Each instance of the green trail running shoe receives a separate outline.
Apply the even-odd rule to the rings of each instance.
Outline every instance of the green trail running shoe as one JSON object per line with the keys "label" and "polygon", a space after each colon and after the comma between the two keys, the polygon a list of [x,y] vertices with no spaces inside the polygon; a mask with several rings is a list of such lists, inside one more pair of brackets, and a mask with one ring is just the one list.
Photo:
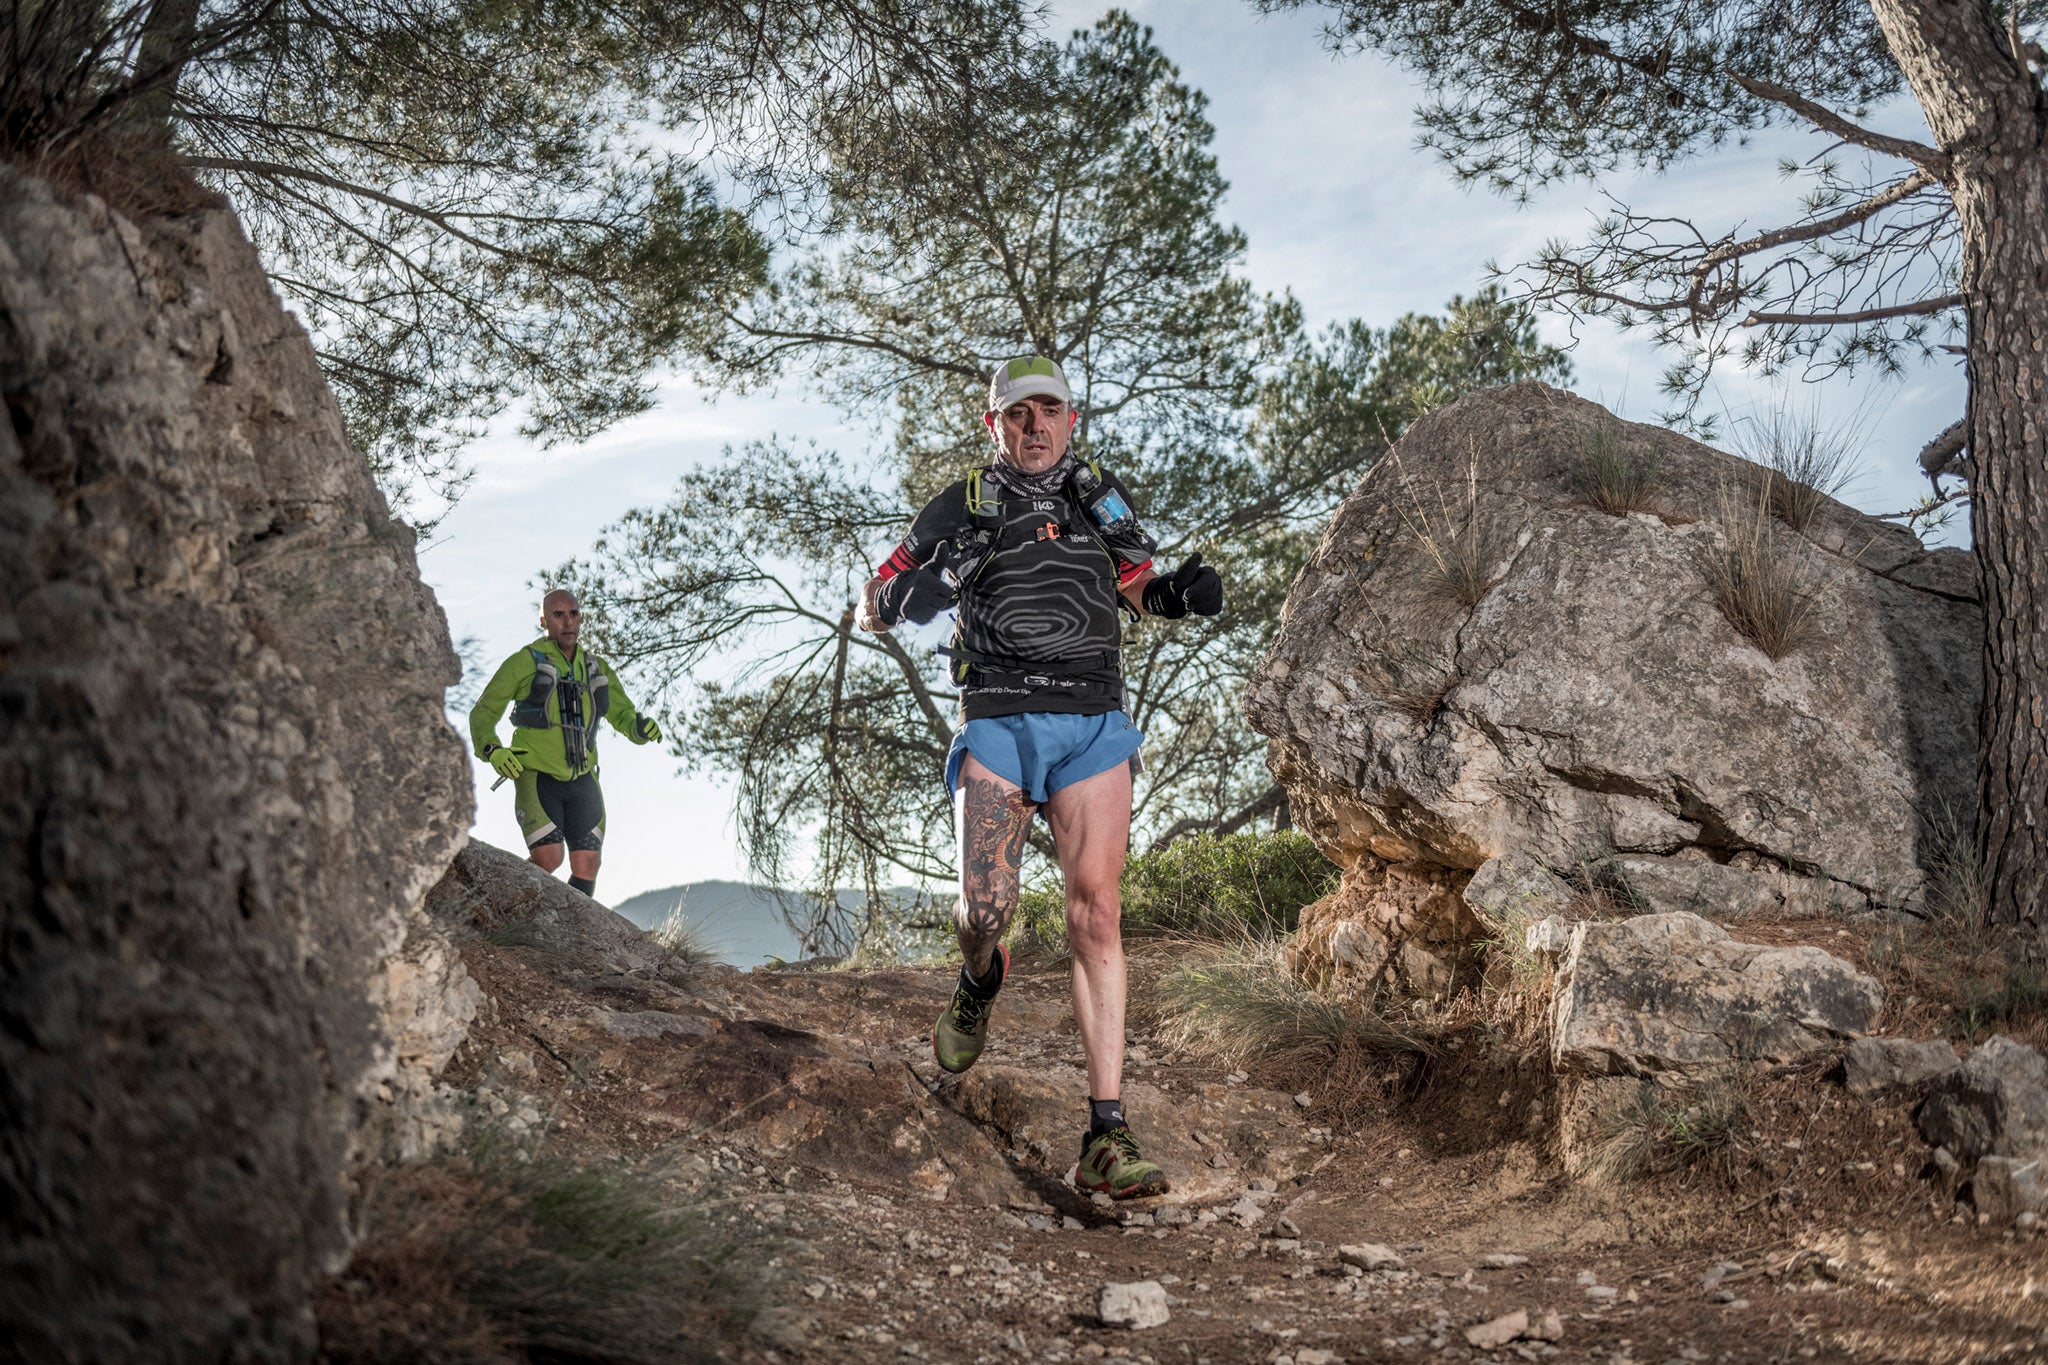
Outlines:
{"label": "green trail running shoe", "polygon": [[995,995],[1007,974],[1008,957],[1006,948],[999,944],[991,961],[995,969],[995,989],[983,996],[970,991],[963,980],[949,1005],[939,1018],[932,1033],[933,1049],[938,1065],[947,1072],[960,1073],[971,1067],[981,1053],[987,1038],[989,1012]]}
{"label": "green trail running shoe", "polygon": [[1121,1200],[1166,1194],[1171,1188],[1165,1173],[1155,1164],[1143,1158],[1128,1127],[1119,1125],[1086,1142],[1074,1175],[1075,1184],[1084,1191],[1106,1193],[1113,1199]]}

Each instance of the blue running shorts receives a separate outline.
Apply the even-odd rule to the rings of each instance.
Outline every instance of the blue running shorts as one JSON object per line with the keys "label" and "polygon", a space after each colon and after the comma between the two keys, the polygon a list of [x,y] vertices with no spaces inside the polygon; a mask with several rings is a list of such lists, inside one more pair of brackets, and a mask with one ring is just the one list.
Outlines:
{"label": "blue running shorts", "polygon": [[1055,792],[1127,762],[1140,772],[1137,757],[1143,736],[1133,721],[1120,710],[1105,714],[1087,715],[1037,712],[973,719],[954,737],[944,770],[949,797],[955,793],[961,764],[969,752],[988,770],[1020,787],[1029,801],[1042,804]]}

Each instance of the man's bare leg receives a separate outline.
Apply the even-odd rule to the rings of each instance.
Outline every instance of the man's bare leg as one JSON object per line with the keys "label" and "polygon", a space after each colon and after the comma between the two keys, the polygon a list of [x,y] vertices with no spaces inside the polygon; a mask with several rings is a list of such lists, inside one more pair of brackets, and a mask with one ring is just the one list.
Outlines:
{"label": "man's bare leg", "polygon": [[1126,972],[1120,929],[1120,881],[1127,852],[1133,781],[1128,764],[1119,765],[1052,794],[1045,809],[1063,872],[1076,1022],[1082,1037],[1091,1099],[1119,1100],[1124,1051]]}
{"label": "man's bare leg", "polygon": [[551,874],[560,868],[564,857],[565,845],[559,838],[551,842],[529,847],[529,861]]}
{"label": "man's bare leg", "polygon": [[1017,786],[992,773],[969,753],[961,765],[955,796],[961,891],[955,910],[956,934],[969,975],[985,981],[996,948],[1006,932],[1019,902],[1021,854],[1036,807]]}

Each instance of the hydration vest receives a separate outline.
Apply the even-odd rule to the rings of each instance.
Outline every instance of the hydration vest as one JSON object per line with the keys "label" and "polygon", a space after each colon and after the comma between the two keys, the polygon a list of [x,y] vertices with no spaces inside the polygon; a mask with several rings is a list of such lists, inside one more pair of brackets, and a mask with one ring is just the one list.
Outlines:
{"label": "hydration vest", "polygon": [[[1000,488],[986,488],[983,467],[969,472],[965,498],[969,525],[957,534],[950,555],[943,555],[931,565],[956,595],[978,578],[1000,549],[1006,521]],[[1103,533],[1136,515],[1096,461],[1082,461],[1070,472],[1058,495],[1079,505],[1085,514],[1080,520],[1087,533],[1111,560],[1113,573],[1119,561]],[[1046,685],[1047,663],[989,655],[964,646],[957,621],[951,643],[938,649],[951,663],[949,673],[955,687],[1001,680]],[[1121,662],[1119,649],[1083,658],[1062,660],[1053,667],[1116,670]],[[1120,693],[1121,688],[1093,682],[1087,688]],[[1129,611],[1129,604],[1119,599],[1119,608]]]}
{"label": "hydration vest", "polygon": [[[510,714],[514,727],[541,730],[558,727],[563,731],[564,757],[572,772],[581,772],[591,752],[597,722],[607,714],[609,681],[600,662],[586,651],[582,651],[587,673],[581,680],[572,675],[564,679],[553,659],[535,645],[526,647],[535,664],[535,676],[524,699],[513,702]],[[563,693],[554,719],[549,716],[549,700],[558,692]]]}
{"label": "hydration vest", "polygon": [[[956,593],[977,578],[998,550],[1005,521],[1002,500],[984,487],[985,469],[977,468],[968,474],[965,503],[970,524],[958,534],[949,561],[933,565]],[[1102,532],[1135,515],[1095,461],[1078,462],[1061,488],[1061,494],[1079,504],[1087,514],[1082,525],[1114,563],[1116,559]]]}

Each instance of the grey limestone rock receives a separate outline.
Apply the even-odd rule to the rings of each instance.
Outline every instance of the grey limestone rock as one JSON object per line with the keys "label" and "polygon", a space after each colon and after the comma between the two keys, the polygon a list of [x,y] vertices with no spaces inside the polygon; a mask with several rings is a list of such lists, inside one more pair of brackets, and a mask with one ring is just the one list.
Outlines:
{"label": "grey limestone rock", "polygon": [[1697,1072],[1744,1061],[1792,1062],[1825,1053],[1872,1027],[1883,999],[1880,986],[1846,963],[1812,946],[1770,947],[1735,940],[1726,930],[1694,914],[1674,913],[1579,924],[1561,966],[1553,1006],[1553,1058],[1558,1070],[1598,1076]]}
{"label": "grey limestone rock", "polygon": [[1851,1043],[1844,1053],[1845,1084],[1851,1093],[1867,1098],[1887,1091],[1921,1088],[1958,1068],[1961,1063],[1948,1043],[1937,1039],[1861,1038]]}
{"label": "grey limestone rock", "polygon": [[1354,1266],[1369,1273],[1384,1270],[1404,1268],[1405,1263],[1402,1257],[1389,1247],[1382,1244],[1344,1244],[1338,1248],[1338,1256],[1341,1264]]}
{"label": "grey limestone rock", "polygon": [[1165,1325],[1170,1318],[1166,1289],[1157,1280],[1144,1280],[1132,1283],[1109,1283],[1098,1287],[1096,1298],[1096,1316],[1104,1326],[1119,1327],[1131,1330],[1143,1330]]}
{"label": "grey limestone rock", "polygon": [[303,1358],[313,1348],[309,1288],[348,1255],[350,1166],[427,1139],[397,1108],[425,1097],[475,1004],[465,975],[418,906],[462,840],[472,807],[468,762],[441,709],[459,668],[440,608],[417,574],[412,531],[394,520],[348,440],[305,331],[280,307],[252,248],[228,212],[205,206],[137,223],[0,166],[0,580],[0,876],[5,938],[0,1109],[0,1334],[8,1354],[41,1360],[270,1360]]}
{"label": "grey limestone rock", "polygon": [[1999,1034],[1978,1047],[1937,1084],[1918,1113],[1920,1133],[1933,1145],[1946,1148],[1965,1164],[1986,1156],[2014,1157],[2024,1160],[2048,1159],[2048,1061],[2031,1047]]}
{"label": "grey limestone rock", "polygon": [[[1735,508],[1754,498],[1758,467],[1664,429],[1622,422],[1584,399],[1528,382],[1477,393],[1417,421],[1344,502],[1290,591],[1275,646],[1247,689],[1246,707],[1297,820],[1352,883],[1374,866],[1443,870],[1445,883],[1510,854],[1555,869],[1595,866],[1638,890],[1642,909],[1735,918],[1758,910],[1820,914],[1912,902],[1922,894],[1923,811],[1971,804],[1982,621],[1967,552],[1925,549],[1907,532],[1827,500],[1802,535],[1784,531],[1779,544],[1818,587],[1814,637],[1776,660],[1739,635],[1714,605],[1704,566]],[[1660,515],[1611,516],[1588,504],[1573,468],[1598,432],[1655,463]],[[1464,543],[1475,535],[1488,586],[1473,607],[1451,597],[1424,541]],[[1422,930],[1377,923],[1367,906],[1338,896],[1330,908],[1378,933],[1389,956]],[[1483,916],[1494,891],[1476,874],[1471,906]]]}
{"label": "grey limestone rock", "polygon": [[2048,1172],[2044,1172],[2042,1160],[1985,1155],[1979,1160],[1971,1179],[1971,1192],[1975,1210],[1996,1225],[2008,1225],[2024,1214],[2038,1214],[2048,1207]]}

